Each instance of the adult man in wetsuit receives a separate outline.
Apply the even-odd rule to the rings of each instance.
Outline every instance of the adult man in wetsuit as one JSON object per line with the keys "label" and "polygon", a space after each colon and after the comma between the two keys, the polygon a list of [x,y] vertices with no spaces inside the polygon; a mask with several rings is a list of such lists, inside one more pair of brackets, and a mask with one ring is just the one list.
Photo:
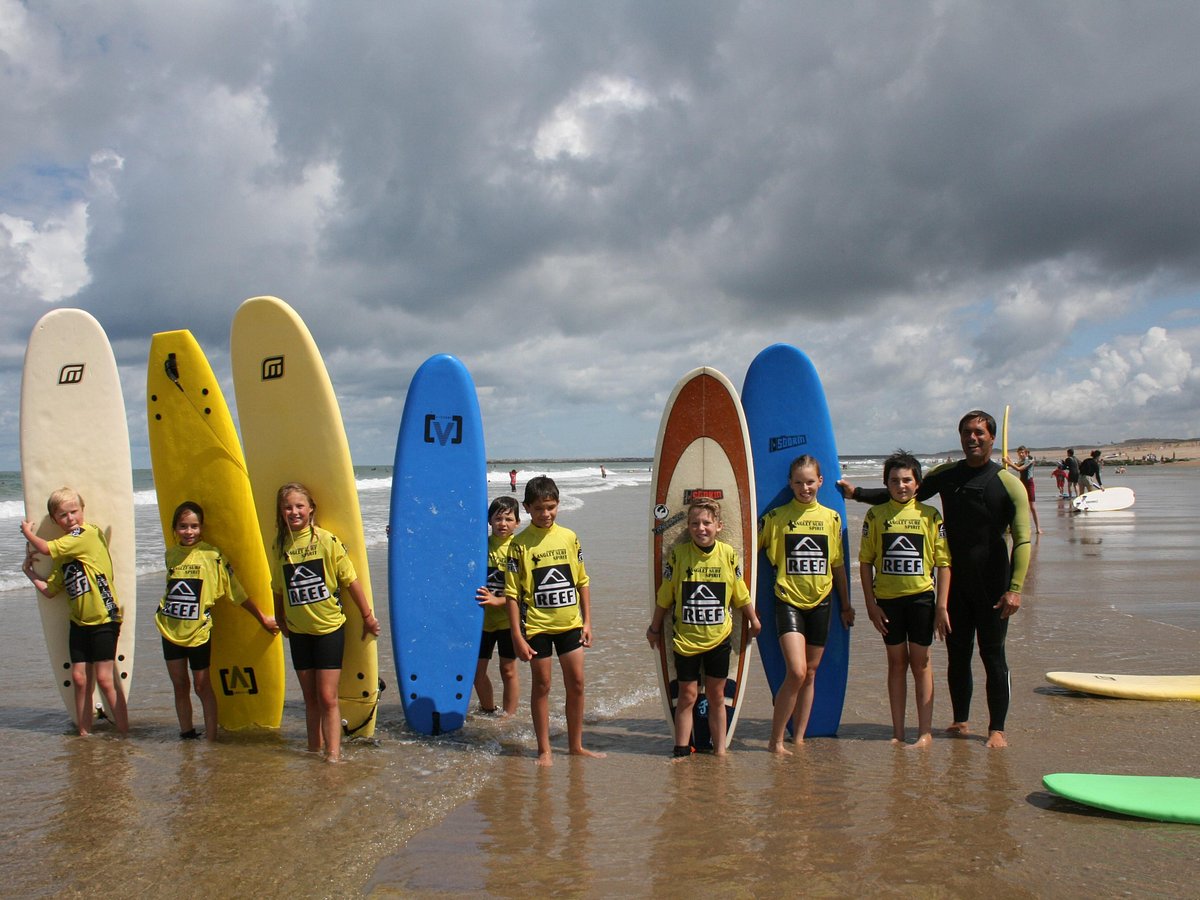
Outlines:
{"label": "adult man in wetsuit", "polygon": [[[959,436],[965,459],[937,466],[928,473],[917,492],[918,501],[939,493],[951,556],[949,610],[950,632],[946,638],[948,654],[948,680],[954,719],[946,731],[957,736],[967,735],[972,688],[971,658],[976,636],[986,676],[986,692],[989,714],[987,747],[1006,747],[1005,724],[1011,693],[1005,648],[1008,620],[1020,607],[1022,583],[1028,567],[1030,548],[1030,520],[1027,494],[1019,480],[991,459],[996,431],[995,418],[980,410],[971,410],[959,421]],[[887,501],[888,490],[855,488],[846,481],[837,482],[844,496],[872,504]],[[1011,558],[1004,533],[1011,528],[1013,539]]]}

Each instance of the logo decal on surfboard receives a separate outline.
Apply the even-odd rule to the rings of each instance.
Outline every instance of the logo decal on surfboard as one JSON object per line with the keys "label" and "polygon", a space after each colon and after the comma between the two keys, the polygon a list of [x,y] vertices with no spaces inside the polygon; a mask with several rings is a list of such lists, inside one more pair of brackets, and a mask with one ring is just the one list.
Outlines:
{"label": "logo decal on surfboard", "polygon": [[463,419],[462,415],[440,416],[433,414],[426,414],[424,418],[424,443],[435,443],[444,447],[448,443],[456,445],[463,442]]}
{"label": "logo decal on surfboard", "polygon": [[264,358],[262,362],[261,373],[261,378],[263,381],[274,380],[284,377],[284,357],[282,355]]}
{"label": "logo decal on surfboard", "polygon": [[58,381],[59,385],[77,384],[82,382],[84,373],[85,365],[82,363],[64,365],[60,370]]}
{"label": "logo decal on surfboard", "polygon": [[724,499],[724,494],[722,489],[712,489],[694,488],[694,489],[684,489],[684,503],[689,504],[696,500],[703,499],[710,499],[718,501]]}
{"label": "logo decal on surfboard", "polygon": [[783,435],[769,438],[768,443],[768,448],[769,452],[776,452],[800,446],[807,445],[807,435]]}
{"label": "logo decal on surfboard", "polygon": [[223,668],[219,670],[222,690],[227,697],[242,693],[253,695],[258,694],[258,687],[254,668],[249,666],[245,667],[235,666],[231,669]]}

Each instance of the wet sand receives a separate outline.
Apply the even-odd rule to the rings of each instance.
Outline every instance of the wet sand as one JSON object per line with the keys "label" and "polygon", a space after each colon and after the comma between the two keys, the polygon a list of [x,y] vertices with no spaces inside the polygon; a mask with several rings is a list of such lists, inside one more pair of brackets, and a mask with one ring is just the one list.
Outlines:
{"label": "wet sand", "polygon": [[[982,734],[961,740],[938,736],[928,751],[891,746],[883,645],[862,615],[852,639],[851,677],[840,736],[810,741],[791,758],[776,759],[765,751],[770,724],[769,696],[757,660],[732,754],[724,761],[704,755],[674,766],[667,761],[671,743],[656,695],[615,719],[589,716],[590,745],[610,753],[602,762],[559,757],[551,772],[537,771],[528,758],[502,757],[481,793],[380,865],[370,885],[379,897],[476,891],[491,895],[653,896],[709,891],[740,896],[799,893],[823,896],[898,894],[961,896],[987,891],[1015,897],[1194,896],[1200,828],[1150,822],[1108,814],[1057,799],[1041,787],[1042,774],[1063,771],[1200,775],[1200,704],[1113,701],[1070,694],[1044,682],[1043,673],[1054,669],[1176,674],[1199,671],[1200,604],[1186,598],[1198,571],[1192,552],[1175,545],[1180,531],[1190,547],[1199,531],[1194,515],[1147,507],[1198,481],[1194,472],[1182,481],[1160,472],[1134,481],[1143,509],[1085,519],[1050,501],[1039,505],[1044,527],[1023,607],[1010,628],[1009,653],[1014,692],[1007,750],[986,750]],[[935,724],[949,722],[944,649],[936,647]],[[632,639],[640,629],[606,622],[607,593],[599,593],[597,618],[602,640],[615,629]],[[972,725],[987,726],[979,664]],[[915,713],[909,700],[909,740],[915,739]],[[850,509],[852,535],[864,507]]]}
{"label": "wet sand", "polygon": [[[1039,502],[1043,528],[1024,602],[1008,633],[1014,692],[1007,751],[988,751],[979,737],[937,740],[927,751],[891,747],[883,644],[862,616],[852,638],[850,684],[840,737],[814,740],[785,760],[768,755],[769,697],[757,658],[732,753],[724,760],[700,755],[675,766],[643,634],[650,607],[644,533],[647,493],[635,487],[592,496],[562,521],[581,533],[593,582],[596,646],[588,655],[587,744],[609,754],[603,761],[566,757],[559,681],[552,692],[555,766],[535,767],[526,701],[510,722],[475,715],[457,734],[428,740],[408,732],[394,691],[386,692],[377,742],[349,746],[344,765],[330,766],[304,752],[302,711],[293,682],[280,733],[228,736],[215,747],[177,740],[169,686],[154,636],[141,629],[131,709],[133,738],[74,738],[44,674],[44,650],[33,602],[18,591],[1,596],[4,690],[0,704],[0,751],[7,763],[0,785],[6,797],[0,875],[12,896],[437,896],[473,891],[486,895],[651,896],[709,891],[738,896],[775,894],[960,896],[988,890],[1015,897],[1194,896],[1200,828],[1113,816],[1053,798],[1041,787],[1041,775],[1060,771],[1200,775],[1200,703],[1115,701],[1074,695],[1044,683],[1043,672],[1056,669],[1161,674],[1200,672],[1200,603],[1195,599],[1198,471],[1152,467],[1121,477],[1139,495],[1136,507],[1120,513],[1071,515],[1050,499]],[[949,721],[941,645],[935,649],[935,725]],[[972,724],[986,725],[979,664]],[[143,610],[162,585],[149,577],[140,583]],[[376,589],[386,583],[382,557],[371,557]],[[852,551],[864,507],[851,508]],[[395,681],[385,641],[380,671]]]}

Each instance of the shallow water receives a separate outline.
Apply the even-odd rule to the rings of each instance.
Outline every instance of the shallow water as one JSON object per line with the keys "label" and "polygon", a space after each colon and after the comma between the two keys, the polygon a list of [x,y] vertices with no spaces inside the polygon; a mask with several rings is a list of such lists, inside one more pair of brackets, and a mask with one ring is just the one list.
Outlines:
{"label": "shallow water", "polygon": [[[943,897],[998,890],[1004,896],[1194,896],[1200,828],[1122,818],[1054,799],[1041,787],[1041,775],[1057,771],[1200,775],[1200,703],[1115,701],[1073,695],[1043,682],[1049,669],[1169,674],[1200,671],[1200,606],[1193,588],[1200,570],[1194,558],[1200,521],[1184,504],[1200,484],[1200,471],[1160,467],[1126,475],[1139,501],[1129,512],[1070,516],[1042,496],[1043,529],[1023,608],[1009,630],[1014,695],[1007,751],[986,751],[979,739],[940,739],[926,752],[891,747],[882,642],[862,617],[852,636],[850,682],[840,738],[813,740],[787,760],[766,754],[770,702],[757,659],[732,753],[725,761],[702,755],[674,766],[643,632],[650,610],[645,532],[649,491],[638,485],[587,496],[561,519],[581,534],[593,583],[596,647],[587,655],[587,744],[610,754],[604,761],[557,757],[548,772],[536,768],[526,702],[511,722],[476,716],[457,734],[431,739],[408,733],[394,689],[385,693],[376,742],[349,745],[346,764],[331,767],[303,751],[303,718],[294,679],[279,733],[228,736],[215,747],[177,740],[170,690],[155,637],[143,628],[131,707],[132,739],[70,737],[67,717],[45,679],[44,651],[34,602],[17,591],[0,596],[0,635],[5,638],[0,720],[4,805],[0,874],[7,895],[402,896],[479,892],[485,895],[648,896],[713,891],[727,896],[891,894]],[[943,649],[935,648],[935,723],[948,720]],[[563,750],[561,682],[551,692],[555,748]],[[850,530],[854,551],[863,507],[852,504]],[[372,555],[373,581],[385,585],[383,558]],[[985,724],[979,666],[975,722]],[[395,681],[389,652],[381,650],[382,677]],[[158,576],[146,576],[141,596],[161,590]]]}

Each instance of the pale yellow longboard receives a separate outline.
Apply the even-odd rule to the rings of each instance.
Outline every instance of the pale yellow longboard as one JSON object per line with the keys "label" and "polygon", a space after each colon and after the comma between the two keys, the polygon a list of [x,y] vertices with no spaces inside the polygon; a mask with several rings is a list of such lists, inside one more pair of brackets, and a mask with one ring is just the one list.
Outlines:
{"label": "pale yellow longboard", "polygon": [[[220,549],[251,600],[262,611],[273,615],[270,573],[241,445],[219,383],[199,345],[188,330],[159,333],[152,337],[147,372],[147,418],[151,459],[164,538],[168,547],[175,541],[171,526],[174,509],[185,500],[197,501],[204,510],[203,541]],[[213,607],[211,680],[218,703],[218,718],[222,728],[237,730],[252,727],[277,728],[281,721],[285,690],[282,638],[268,634],[253,616],[224,600]]]}
{"label": "pale yellow longboard", "polygon": [[1045,678],[1053,684],[1078,692],[1115,698],[1149,700],[1200,700],[1200,675],[1132,675],[1070,672],[1048,672]]}
{"label": "pale yellow longboard", "polygon": [[[276,492],[283,483],[300,481],[313,493],[317,507],[316,523],[337,536],[345,544],[369,603],[374,609],[358,494],[349,447],[336,396],[318,349],[303,321],[289,305],[273,296],[247,299],[235,313],[231,335],[231,360],[241,434],[261,532],[270,559],[276,532]],[[374,732],[379,692],[377,641],[373,635],[361,640],[364,622],[355,604],[348,600],[342,606],[347,619],[345,649],[338,696],[346,735],[369,738]]]}
{"label": "pale yellow longboard", "polygon": [[[132,680],[136,610],[136,559],[131,457],[124,401],[117,365],[106,334],[93,316],[79,309],[58,309],[46,314],[35,324],[27,347],[22,378],[20,428],[21,469],[27,519],[37,523],[36,534],[50,541],[64,534],[50,518],[45,504],[52,491],[65,486],[75,489],[83,498],[85,520],[100,527],[106,536],[114,568],[114,592],[123,616],[115,663],[116,680],[128,698]],[[54,682],[73,721],[75,714],[68,645],[69,617],[65,592],[49,600],[37,593]],[[50,573],[50,560],[38,560],[37,570],[43,578]]]}

